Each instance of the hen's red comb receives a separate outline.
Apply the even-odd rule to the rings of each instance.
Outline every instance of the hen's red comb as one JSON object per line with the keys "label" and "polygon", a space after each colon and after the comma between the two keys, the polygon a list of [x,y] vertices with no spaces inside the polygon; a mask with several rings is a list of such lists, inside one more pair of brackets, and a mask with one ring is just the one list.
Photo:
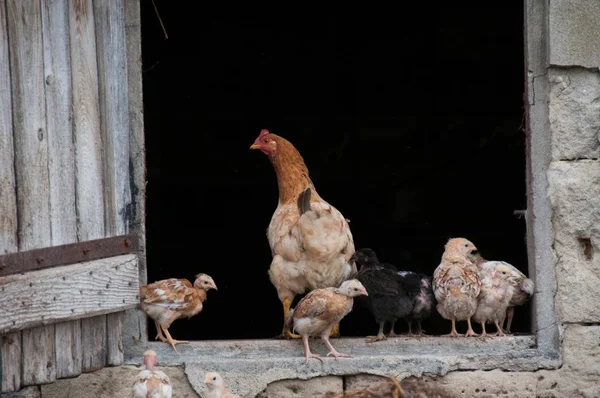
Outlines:
{"label": "hen's red comb", "polygon": [[260,134],[259,137],[259,138],[270,133],[269,130],[265,129],[262,129]]}

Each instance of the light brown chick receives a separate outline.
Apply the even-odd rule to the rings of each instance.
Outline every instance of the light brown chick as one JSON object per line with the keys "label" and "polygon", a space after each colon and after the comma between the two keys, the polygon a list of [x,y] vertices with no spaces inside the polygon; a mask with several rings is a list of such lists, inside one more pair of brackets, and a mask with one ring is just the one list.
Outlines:
{"label": "light brown chick", "polygon": [[500,322],[504,316],[515,291],[515,285],[517,284],[510,281],[514,278],[512,271],[502,262],[493,261],[484,263],[479,271],[479,275],[481,280],[481,291],[478,300],[478,306],[473,316],[473,320],[480,323],[482,328],[482,337],[488,336],[485,327],[485,323],[494,323],[498,331],[492,336],[503,336],[504,334]]}
{"label": "light brown chick", "polygon": [[475,262],[478,252],[474,244],[466,239],[462,238],[453,238],[446,243],[444,252],[440,263],[434,272],[433,279],[433,288],[437,303],[437,309],[441,316],[452,321],[452,330],[447,336],[455,337],[459,336],[456,330],[456,321],[466,320],[468,325],[466,336],[478,336],[472,329],[471,319],[477,307],[477,300],[480,293],[481,283]]}
{"label": "light brown chick", "polygon": [[286,320],[286,327],[290,328],[293,324],[293,331],[297,332],[302,338],[304,346],[306,362],[312,357],[324,362],[319,355],[311,353],[307,338],[320,336],[330,351],[326,356],[341,357],[351,357],[351,355],[338,353],[329,341],[331,329],[343,319],[353,309],[353,298],[360,295],[368,296],[366,289],[357,279],[351,279],[342,283],[338,289],[332,287],[313,290],[302,298]]}
{"label": "light brown chick", "polygon": [[203,395],[204,398],[241,398],[239,395],[231,393],[226,387],[224,381],[222,377],[219,373],[215,372],[206,372],[204,380],[204,384],[206,385],[207,391]]}
{"label": "light brown chick", "polygon": [[[156,338],[164,342],[168,342],[176,352],[175,344],[189,343],[187,341],[179,341],[172,338],[168,330],[172,323],[177,319],[185,317],[191,318],[201,312],[203,308],[203,303],[207,297],[207,291],[211,289],[217,290],[216,285],[211,277],[205,274],[201,273],[196,275],[195,281],[193,285],[186,279],[179,279],[173,278],[162,280],[146,285],[140,287],[140,301],[141,309],[151,318],[155,321],[155,325],[158,333]],[[166,337],[162,334],[164,330]]]}

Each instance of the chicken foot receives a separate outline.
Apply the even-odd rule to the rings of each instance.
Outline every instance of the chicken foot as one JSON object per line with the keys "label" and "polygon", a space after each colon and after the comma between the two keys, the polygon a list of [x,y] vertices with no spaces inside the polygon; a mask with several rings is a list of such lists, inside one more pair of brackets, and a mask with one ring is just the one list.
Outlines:
{"label": "chicken foot", "polygon": [[184,341],[174,340],[168,331],[168,328],[162,327],[162,324],[161,326],[162,328],[167,337],[167,341],[172,347],[175,352],[177,352],[175,345],[178,344],[182,344],[189,343],[189,341]]}
{"label": "chicken foot", "polygon": [[506,336],[506,335],[503,331],[498,320],[495,320],[495,323],[497,330],[495,334],[492,336]]}
{"label": "chicken foot", "polygon": [[445,335],[441,335],[444,337],[458,337],[459,335],[457,331],[456,330],[456,321],[455,317],[452,317],[451,321],[452,323],[452,329],[450,333]]}
{"label": "chicken foot", "polygon": [[[510,330],[511,328],[512,321],[514,316],[514,307],[508,307],[506,311],[507,322],[505,331],[507,332],[505,333],[510,335],[512,334]],[[504,319],[502,323],[503,325],[504,323]],[[501,330],[501,329],[502,328],[498,329]]]}
{"label": "chicken foot", "polygon": [[384,333],[384,327],[385,321],[381,322],[380,321],[380,325],[378,333],[376,336],[367,336],[366,340],[364,340],[368,343],[371,343],[384,340],[388,340]]}
{"label": "chicken foot", "polygon": [[487,334],[485,324],[486,323],[485,321],[481,321],[480,324],[481,324],[482,332],[480,335],[481,338],[485,340],[485,339],[490,337],[494,335]]}
{"label": "chicken foot", "polygon": [[304,347],[306,362],[307,365],[309,361],[309,358],[313,358],[317,359],[323,363],[324,362],[320,355],[311,353],[309,346],[308,339],[308,337],[309,336],[305,335],[301,337],[303,342]]}
{"label": "chicken foot", "polygon": [[286,326],[285,324],[289,314],[292,301],[291,299],[285,298],[282,303],[283,305],[283,313],[284,325],[281,334],[277,337],[279,338],[290,339],[290,338],[297,339],[301,337],[300,335],[292,333]]}
{"label": "chicken foot", "polygon": [[336,358],[341,357],[351,358],[353,356],[349,354],[347,354],[339,353],[332,345],[329,340],[329,338],[328,333],[326,333],[321,336],[321,338],[329,349],[330,350],[327,354],[327,356],[332,356]]}
{"label": "chicken foot", "polygon": [[156,337],[155,336],[155,340],[159,339],[163,342],[167,342],[167,340],[165,336],[163,335],[161,327],[158,321],[155,321],[155,326],[158,333]]}
{"label": "chicken foot", "polygon": [[395,321],[392,321],[391,323],[390,332],[388,334],[388,338],[399,337],[401,337],[401,335],[395,333]]}
{"label": "chicken foot", "polygon": [[468,329],[465,335],[465,337],[478,337],[478,335],[473,331],[471,323],[471,319],[469,316],[467,319],[468,327]]}

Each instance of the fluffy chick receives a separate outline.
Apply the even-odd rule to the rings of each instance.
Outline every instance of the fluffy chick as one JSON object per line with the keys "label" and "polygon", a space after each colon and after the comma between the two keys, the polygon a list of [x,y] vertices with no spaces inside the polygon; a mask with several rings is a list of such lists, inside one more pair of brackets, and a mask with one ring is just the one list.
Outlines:
{"label": "fluffy chick", "polygon": [[149,397],[158,398],[172,398],[172,388],[169,377],[164,372],[153,369],[157,361],[157,356],[156,352],[152,350],[149,350],[144,353],[144,361],[145,369],[140,372],[137,377],[132,388],[132,394],[133,398],[145,398]]}
{"label": "fluffy chick", "polygon": [[311,358],[315,358],[323,362],[322,358],[317,354],[310,353],[308,338],[320,336],[330,351],[326,356],[341,357],[351,357],[351,355],[338,353],[329,341],[330,333],[335,324],[338,324],[352,310],[354,297],[368,294],[364,286],[356,279],[352,279],[343,282],[338,288],[331,287],[312,290],[300,300],[295,309],[289,312],[285,325],[288,329],[293,325],[292,331],[298,333],[302,338],[304,347],[306,362]]}
{"label": "fluffy chick", "polygon": [[496,324],[497,332],[491,336],[505,336],[499,323],[503,318],[510,301],[514,293],[516,283],[509,280],[514,278],[513,274],[509,268],[501,262],[487,262],[480,268],[479,273],[481,284],[481,291],[478,300],[477,308],[473,316],[473,320],[481,324],[482,330],[481,338],[488,336],[485,327],[485,323],[492,323]]}
{"label": "fluffy chick", "polygon": [[394,336],[394,324],[397,319],[405,317],[413,310],[414,302],[414,297],[410,295],[402,281],[411,277],[400,276],[396,271],[394,266],[390,264],[380,264],[376,254],[371,248],[364,248],[355,252],[351,258],[358,265],[359,270],[355,277],[364,285],[369,295],[365,297],[357,297],[357,302],[369,309],[379,326],[378,336],[369,336],[366,342],[373,342],[387,339],[384,333],[385,322],[391,323],[390,337]]}
{"label": "fluffy chick", "polygon": [[225,385],[224,381],[222,377],[219,373],[215,372],[206,372],[204,379],[204,383],[206,386],[207,391],[203,395],[204,398],[240,398],[240,396],[232,393],[228,391]]}
{"label": "fluffy chick", "polygon": [[440,263],[434,272],[433,279],[433,289],[437,304],[437,309],[441,316],[452,321],[452,331],[446,336],[457,337],[456,321],[466,320],[468,325],[466,336],[479,336],[472,330],[471,317],[475,312],[481,288],[481,283],[475,263],[479,251],[472,242],[463,238],[451,238],[446,244]]}
{"label": "fluffy chick", "polygon": [[[510,269],[510,271],[514,276],[509,280],[515,287],[513,296],[512,296],[505,314],[501,318],[500,323],[506,334],[511,334],[511,326],[514,315],[515,307],[520,306],[529,301],[534,294],[534,290],[535,286],[533,280],[529,278],[515,267],[509,263],[502,261],[489,261],[480,256],[478,257],[477,264],[480,269],[485,264],[489,262],[500,262]],[[507,318],[506,328],[504,328],[504,322]]]}

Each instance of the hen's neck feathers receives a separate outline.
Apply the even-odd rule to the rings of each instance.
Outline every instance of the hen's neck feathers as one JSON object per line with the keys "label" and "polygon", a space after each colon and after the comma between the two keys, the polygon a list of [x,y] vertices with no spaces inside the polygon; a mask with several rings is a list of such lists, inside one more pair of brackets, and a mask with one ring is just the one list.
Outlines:
{"label": "hen's neck feathers", "polygon": [[284,204],[295,203],[298,197],[306,188],[310,187],[312,191],[311,193],[313,198],[319,198],[319,197],[309,176],[308,169],[302,157],[296,148],[288,141],[282,137],[272,134],[272,138],[277,144],[277,149],[270,159],[276,172],[279,191],[279,203]]}

